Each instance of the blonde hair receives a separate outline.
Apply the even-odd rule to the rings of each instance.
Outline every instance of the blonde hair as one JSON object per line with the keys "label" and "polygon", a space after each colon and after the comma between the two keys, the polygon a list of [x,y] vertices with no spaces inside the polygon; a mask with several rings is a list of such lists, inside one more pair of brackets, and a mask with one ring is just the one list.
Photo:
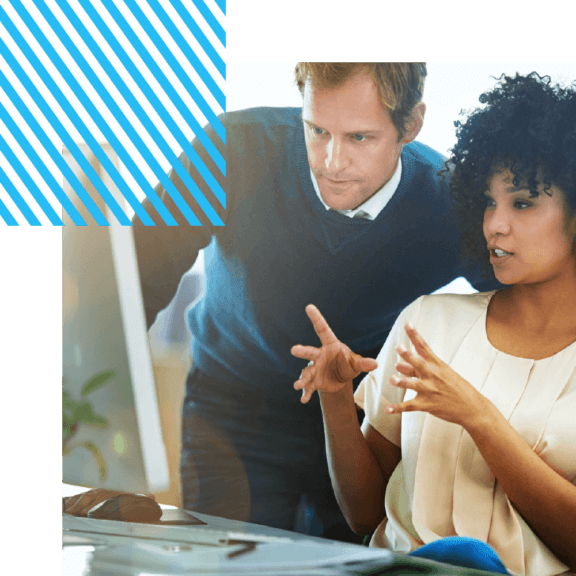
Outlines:
{"label": "blonde hair", "polygon": [[315,63],[301,62],[296,65],[294,73],[296,83],[303,96],[307,80],[315,87],[334,87],[340,85],[356,74],[364,72],[370,74],[377,86],[384,105],[390,110],[391,118],[399,134],[399,140],[403,138],[407,131],[407,124],[411,121],[414,107],[422,100],[425,78],[427,74],[425,63]]}

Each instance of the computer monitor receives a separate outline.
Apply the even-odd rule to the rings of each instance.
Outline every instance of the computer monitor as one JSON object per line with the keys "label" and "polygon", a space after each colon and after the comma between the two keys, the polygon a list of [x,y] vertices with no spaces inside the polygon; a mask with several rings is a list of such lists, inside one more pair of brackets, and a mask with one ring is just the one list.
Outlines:
{"label": "computer monitor", "polygon": [[[64,190],[89,225],[76,227],[64,212],[63,243],[63,479],[65,483],[140,493],[160,492],[168,487],[169,477],[165,446],[163,440],[134,245],[131,228],[119,224],[68,149],[63,149],[63,155],[73,172],[108,220],[110,226],[101,226],[96,223],[79,199],[70,183],[64,181]],[[113,182],[86,144],[79,144],[82,152],[108,189],[122,206],[124,201]],[[119,171],[120,163],[110,145],[102,144],[104,150]]]}

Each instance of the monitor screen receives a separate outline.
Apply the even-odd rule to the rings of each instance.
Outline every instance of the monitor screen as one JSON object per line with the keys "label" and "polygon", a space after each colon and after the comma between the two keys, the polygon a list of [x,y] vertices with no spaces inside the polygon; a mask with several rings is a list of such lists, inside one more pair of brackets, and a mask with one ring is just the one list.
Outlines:
{"label": "monitor screen", "polygon": [[[98,226],[78,197],[70,183],[64,181],[64,190],[87,222],[88,226],[75,226],[64,212],[63,249],[63,481],[74,485],[105,488],[140,493],[158,492],[168,488],[169,478],[165,447],[163,440],[134,245],[131,227],[120,225],[94,188],[80,165],[68,150],[64,149],[63,154],[69,166],[109,222],[109,226]],[[79,145],[86,159],[122,207],[123,199],[111,179],[87,145]],[[109,144],[102,147],[119,171],[120,164]]]}

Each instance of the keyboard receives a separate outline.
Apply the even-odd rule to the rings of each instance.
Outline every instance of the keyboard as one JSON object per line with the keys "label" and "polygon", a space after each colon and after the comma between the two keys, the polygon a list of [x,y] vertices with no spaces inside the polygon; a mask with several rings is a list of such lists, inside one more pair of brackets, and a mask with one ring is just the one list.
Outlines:
{"label": "keyboard", "polygon": [[154,540],[164,540],[172,542],[192,543],[219,546],[226,546],[237,541],[264,543],[293,543],[297,539],[260,534],[251,531],[247,532],[229,531],[211,528],[205,524],[189,525],[162,525],[125,522],[121,521],[79,517],[63,513],[63,530],[71,532],[81,532],[93,534],[99,534],[132,537]]}

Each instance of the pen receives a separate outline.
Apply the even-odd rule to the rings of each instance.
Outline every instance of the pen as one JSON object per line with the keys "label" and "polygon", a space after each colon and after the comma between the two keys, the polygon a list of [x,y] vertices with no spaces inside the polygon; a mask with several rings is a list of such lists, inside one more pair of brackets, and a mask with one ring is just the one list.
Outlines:
{"label": "pen", "polygon": [[248,553],[256,549],[257,544],[256,542],[239,540],[231,540],[227,543],[234,545],[235,544],[241,544],[245,547],[234,551],[227,554],[227,558],[231,559],[232,558]]}

